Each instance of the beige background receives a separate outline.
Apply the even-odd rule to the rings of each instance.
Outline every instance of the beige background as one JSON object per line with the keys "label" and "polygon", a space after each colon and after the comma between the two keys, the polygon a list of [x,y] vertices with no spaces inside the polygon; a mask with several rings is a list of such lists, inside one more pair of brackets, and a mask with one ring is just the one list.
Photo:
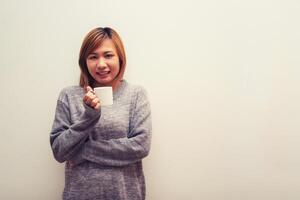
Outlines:
{"label": "beige background", "polygon": [[79,68],[77,62],[79,50],[83,38],[90,29],[99,26],[110,26],[116,29],[122,37],[126,47],[128,58],[126,77],[129,82],[141,84],[148,90],[153,112],[153,139],[151,153],[144,161],[148,200],[284,200],[300,200],[299,188],[300,184],[300,138],[299,133],[300,103],[300,2],[296,0],[262,0],[242,1],[230,0],[196,1],[188,0],[180,1],[162,0],[142,1],[76,1],[0,0],[0,50],[1,84],[0,125],[1,129],[0,152],[0,199],[25,200],[60,200],[64,182],[63,164],[57,163],[53,158],[49,142],[49,134],[53,120],[56,101],[59,91],[66,86],[77,84],[79,75]]}

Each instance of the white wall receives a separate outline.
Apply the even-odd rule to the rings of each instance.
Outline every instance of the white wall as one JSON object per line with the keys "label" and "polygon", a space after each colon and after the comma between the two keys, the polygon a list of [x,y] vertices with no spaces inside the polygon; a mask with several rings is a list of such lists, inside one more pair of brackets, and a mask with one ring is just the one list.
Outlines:
{"label": "white wall", "polygon": [[230,0],[196,1],[189,0],[179,1],[166,0],[137,1],[76,1],[0,0],[0,15],[0,70],[1,91],[0,118],[1,135],[0,146],[0,199],[53,200],[60,198],[63,187],[63,165],[56,162],[53,158],[49,142],[49,134],[53,120],[56,101],[59,91],[65,86],[77,84],[79,73],[77,61],[80,46],[83,38],[88,31],[97,26],[111,26],[119,32],[123,39],[127,50],[128,62],[126,77],[129,82],[141,84],[148,90],[153,110],[153,139],[151,153],[144,163],[147,186],[147,200],[181,200],[185,199],[226,200],[300,200],[299,188],[300,184],[300,138],[299,134],[300,106],[300,24],[300,2],[295,0],[263,0],[241,1]]}

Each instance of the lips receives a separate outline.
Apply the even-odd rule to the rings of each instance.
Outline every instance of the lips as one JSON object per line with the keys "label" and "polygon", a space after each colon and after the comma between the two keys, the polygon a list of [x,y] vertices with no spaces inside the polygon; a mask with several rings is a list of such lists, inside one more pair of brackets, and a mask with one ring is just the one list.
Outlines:
{"label": "lips", "polygon": [[109,71],[97,71],[96,73],[100,78],[104,78],[111,72]]}

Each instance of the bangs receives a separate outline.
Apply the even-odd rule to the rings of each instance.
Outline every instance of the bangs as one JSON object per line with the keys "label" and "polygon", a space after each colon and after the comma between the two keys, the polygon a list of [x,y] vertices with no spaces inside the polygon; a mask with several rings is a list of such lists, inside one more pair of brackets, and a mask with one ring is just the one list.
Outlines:
{"label": "bangs", "polygon": [[90,36],[90,41],[89,41],[85,44],[89,44],[86,48],[84,56],[85,60],[87,58],[89,54],[90,54],[95,50],[102,44],[104,40],[109,39],[110,39],[108,35],[106,34],[97,34],[95,35],[91,37]]}

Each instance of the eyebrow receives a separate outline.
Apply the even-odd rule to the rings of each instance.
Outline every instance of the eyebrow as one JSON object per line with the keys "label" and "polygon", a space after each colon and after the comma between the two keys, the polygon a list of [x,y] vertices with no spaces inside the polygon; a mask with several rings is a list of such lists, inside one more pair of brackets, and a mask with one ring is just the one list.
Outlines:
{"label": "eyebrow", "polygon": [[[104,51],[103,54],[111,53],[115,53],[112,51]],[[99,55],[95,52],[93,52],[88,55]]]}

